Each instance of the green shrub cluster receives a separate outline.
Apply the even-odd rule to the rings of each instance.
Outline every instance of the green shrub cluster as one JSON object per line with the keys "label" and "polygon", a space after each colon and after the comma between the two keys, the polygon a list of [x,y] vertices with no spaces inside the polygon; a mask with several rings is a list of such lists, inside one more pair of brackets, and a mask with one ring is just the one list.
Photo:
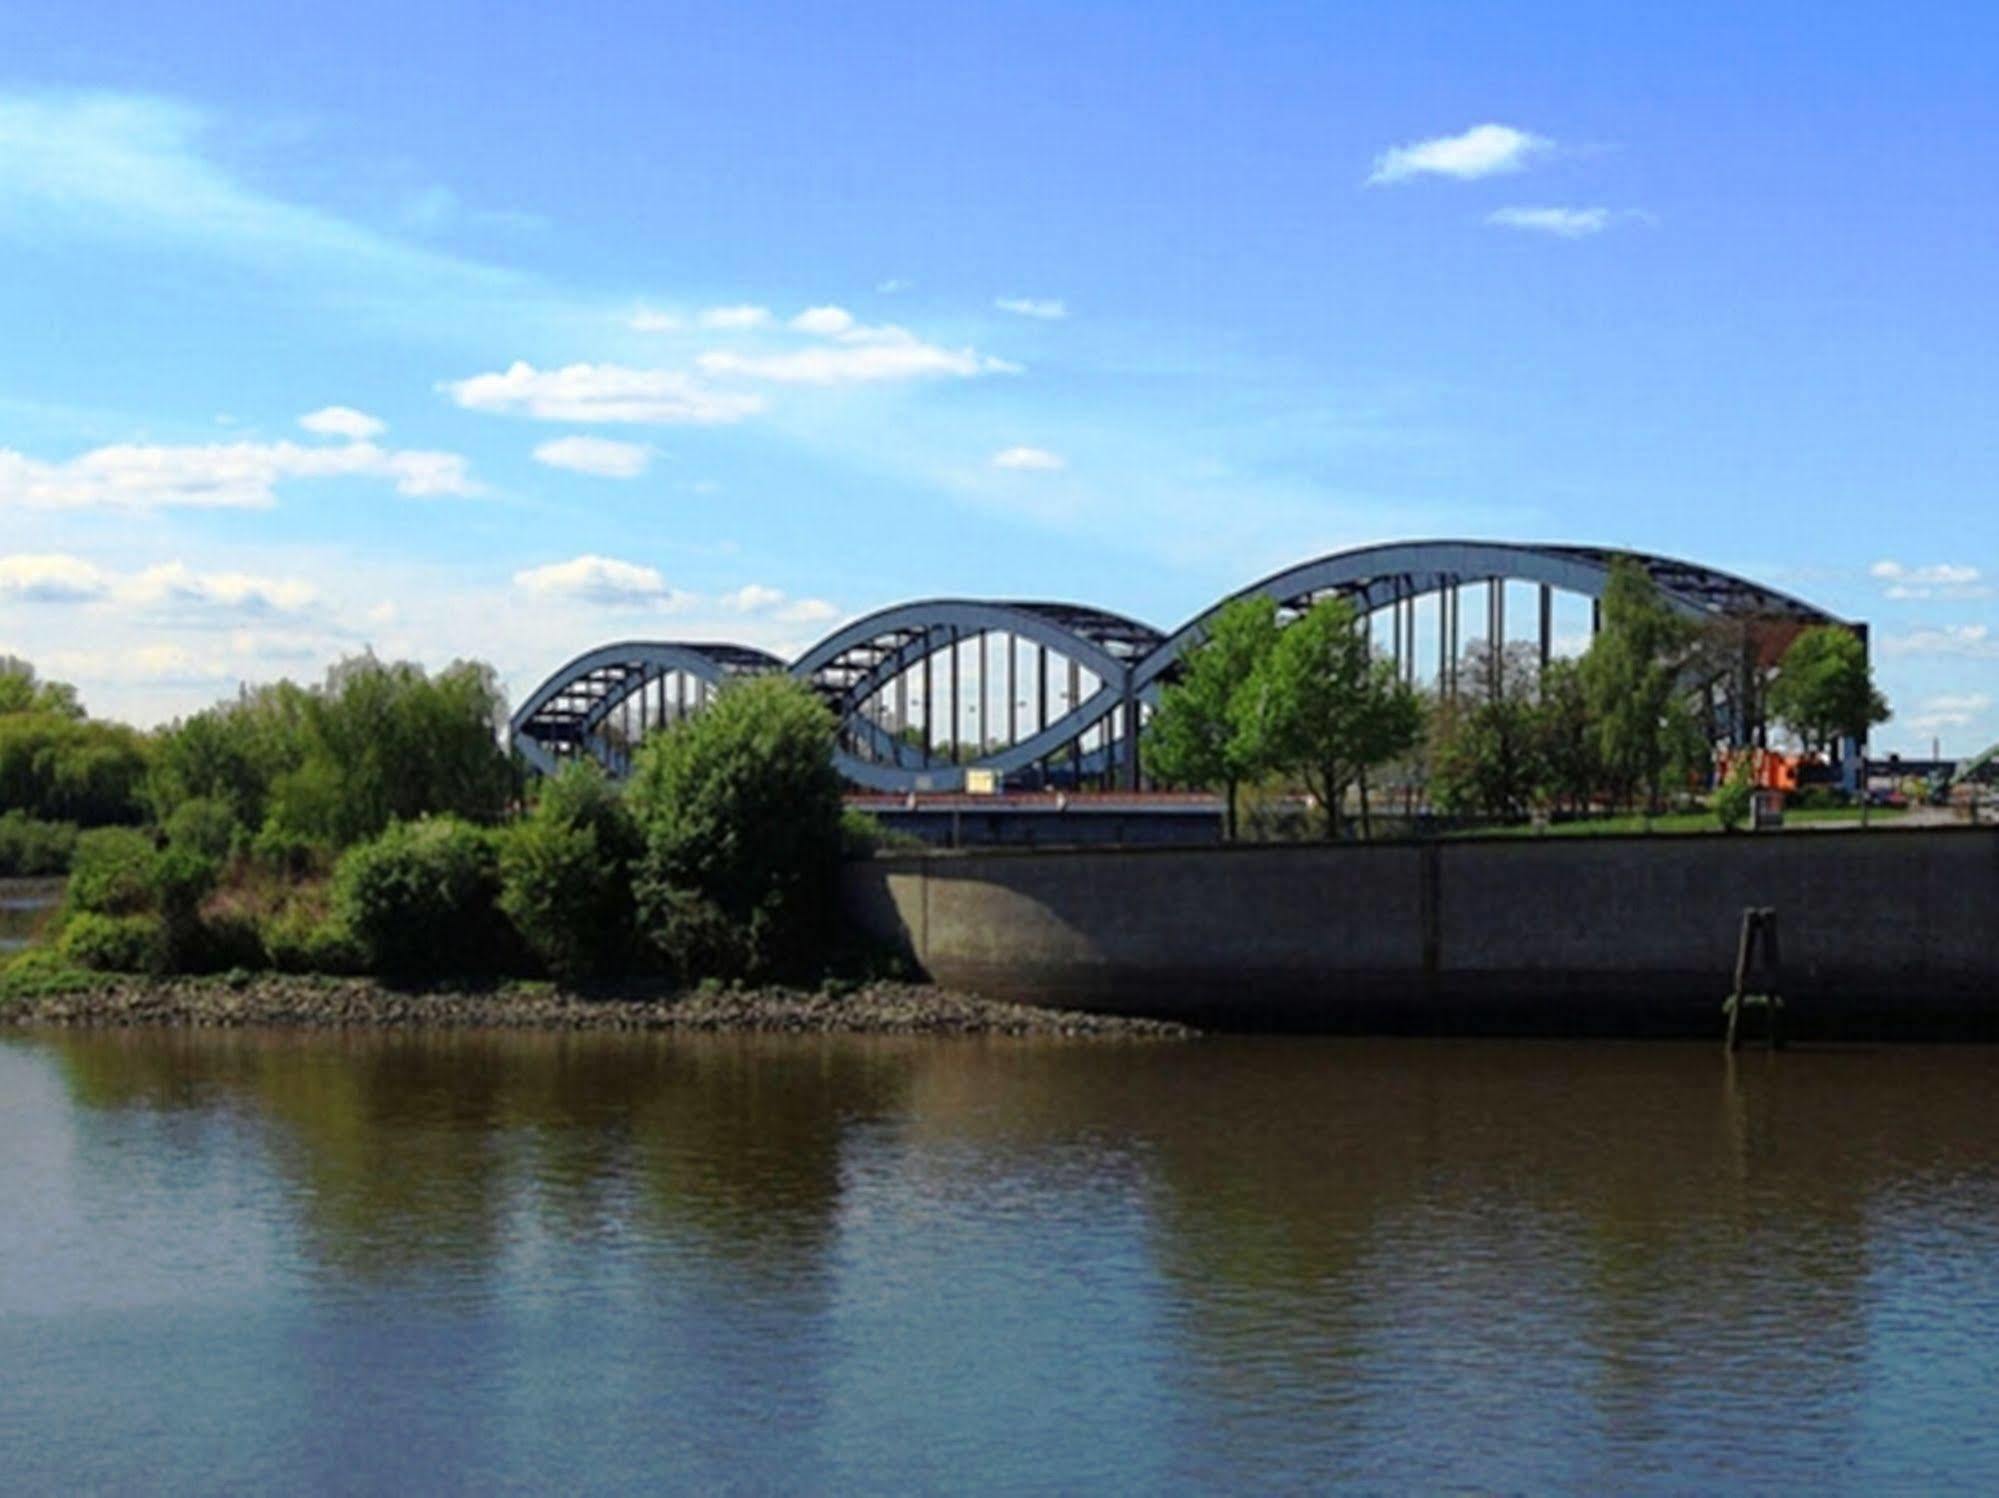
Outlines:
{"label": "green shrub cluster", "polygon": [[418,976],[505,971],[513,942],[497,907],[499,888],[496,841],[490,833],[453,817],[441,816],[391,824],[380,836],[351,848],[340,860],[331,883],[334,922],[351,936],[370,970],[388,976]]}
{"label": "green shrub cluster", "polygon": [[39,820],[18,809],[0,813],[0,877],[25,877],[56,875],[68,871],[78,838],[78,829],[74,824]]}

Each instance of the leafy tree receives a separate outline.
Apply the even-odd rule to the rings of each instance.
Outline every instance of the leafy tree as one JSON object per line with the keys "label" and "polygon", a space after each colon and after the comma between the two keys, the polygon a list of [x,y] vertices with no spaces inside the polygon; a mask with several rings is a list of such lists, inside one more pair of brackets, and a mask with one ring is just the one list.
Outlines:
{"label": "leafy tree", "polygon": [[1642,791],[1648,812],[1658,807],[1666,778],[1698,729],[1686,708],[1681,678],[1693,637],[1692,626],[1669,606],[1644,568],[1629,557],[1614,560],[1602,602],[1602,627],[1582,662],[1585,695],[1593,725],[1593,738],[1607,781],[1627,803]]}
{"label": "leafy tree", "polygon": [[82,720],[85,713],[74,687],[66,683],[40,680],[32,664],[19,656],[0,655],[0,715],[27,713],[47,714],[71,720]]}
{"label": "leafy tree", "polygon": [[1602,780],[1583,672],[1578,661],[1558,658],[1550,661],[1541,676],[1534,720],[1535,757],[1541,776],[1540,793],[1550,802],[1577,812],[1587,808]]}
{"label": "leafy tree", "polygon": [[1163,688],[1158,706],[1147,725],[1142,747],[1147,773],[1166,784],[1223,789],[1226,838],[1233,842],[1237,836],[1239,787],[1262,769],[1255,756],[1255,738],[1245,721],[1247,697],[1256,674],[1278,639],[1276,612],[1272,602],[1261,595],[1234,600],[1222,607],[1208,624],[1206,639],[1185,656],[1179,679]]}
{"label": "leafy tree", "polygon": [[1464,689],[1457,699],[1440,704],[1431,724],[1432,791],[1443,807],[1510,819],[1522,818],[1543,784],[1542,737],[1537,701],[1538,658],[1533,646],[1518,641],[1495,655],[1488,643],[1480,640],[1467,649],[1459,677]]}
{"label": "leafy tree", "polygon": [[500,848],[500,906],[538,959],[557,978],[569,980],[618,971],[630,958],[634,933],[632,866],[640,850],[637,831],[620,793],[592,762],[577,760],[546,781],[530,815],[505,833]]}
{"label": "leafy tree", "polygon": [[829,711],[807,687],[778,674],[732,683],[704,713],[644,742],[626,794],[644,843],[634,880],[641,934],[686,976],[779,976],[806,972],[822,960],[833,934],[837,869],[842,849],[842,787],[831,756],[835,723]]}
{"label": "leafy tree", "polygon": [[155,815],[164,820],[184,801],[202,799],[225,803],[236,821],[272,846],[341,848],[379,833],[392,821],[447,814],[479,823],[499,820],[512,793],[512,772],[499,742],[505,703],[489,667],[463,661],[433,675],[410,663],[386,663],[366,654],[337,663],[317,689],[282,681],[192,716],[161,732],[147,790]]}
{"label": "leafy tree", "polygon": [[1366,769],[1405,752],[1421,738],[1422,706],[1389,661],[1376,660],[1349,604],[1340,599],[1327,599],[1285,628],[1255,674],[1243,710],[1251,757],[1295,775],[1324,809],[1326,837],[1340,836],[1341,807],[1348,788],[1364,780]]}
{"label": "leafy tree", "polygon": [[1768,697],[1771,713],[1800,739],[1808,750],[1830,750],[1842,736],[1863,743],[1871,729],[1889,717],[1888,704],[1873,684],[1865,646],[1853,632],[1838,625],[1821,625],[1801,631],[1784,655]]}
{"label": "leafy tree", "polygon": [[83,720],[58,712],[28,711],[0,715],[0,805],[46,820],[73,822],[87,827],[138,822],[145,816],[143,789],[148,763],[148,742],[139,732],[123,725]]}

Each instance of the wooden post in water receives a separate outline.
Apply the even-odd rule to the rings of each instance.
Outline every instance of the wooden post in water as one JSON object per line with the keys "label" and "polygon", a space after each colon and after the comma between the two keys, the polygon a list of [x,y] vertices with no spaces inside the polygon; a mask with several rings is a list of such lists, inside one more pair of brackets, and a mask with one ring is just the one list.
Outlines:
{"label": "wooden post in water", "polygon": [[[1743,910],[1732,990],[1723,1007],[1727,1015],[1726,1048],[1732,1053],[1740,1048],[1740,1022],[1743,1009],[1758,1006],[1766,1012],[1766,1047],[1773,1051],[1783,1048],[1782,1024],[1781,965],[1776,909],[1768,907],[1750,907]],[[1753,993],[1748,992],[1751,966],[1760,953],[1760,976],[1766,980],[1764,991]]]}

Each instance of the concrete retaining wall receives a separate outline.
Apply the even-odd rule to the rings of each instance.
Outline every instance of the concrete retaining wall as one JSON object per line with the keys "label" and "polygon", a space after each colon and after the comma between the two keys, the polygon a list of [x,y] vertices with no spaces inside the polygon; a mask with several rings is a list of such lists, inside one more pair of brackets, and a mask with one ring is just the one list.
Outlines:
{"label": "concrete retaining wall", "polygon": [[996,997],[1178,1018],[1227,1028],[1478,1032],[1718,1034],[1743,907],[1766,904],[1779,910],[1789,1022],[1795,1035],[1999,1034],[1999,833],[1976,828],[1700,837],[1565,838],[1409,844],[958,853],[890,857],[848,868],[849,912],[875,936],[902,944],[934,979]]}

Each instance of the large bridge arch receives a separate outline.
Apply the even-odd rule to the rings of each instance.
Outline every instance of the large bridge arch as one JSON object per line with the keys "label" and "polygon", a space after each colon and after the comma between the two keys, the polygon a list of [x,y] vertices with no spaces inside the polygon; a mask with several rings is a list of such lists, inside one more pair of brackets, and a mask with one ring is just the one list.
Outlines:
{"label": "large bridge arch", "polygon": [[[1325,554],[1272,573],[1193,616],[1169,634],[1127,616],[1081,604],[948,598],[904,602],[844,624],[790,663],[750,647],[713,643],[628,641],[587,652],[551,674],[512,717],[512,739],[532,768],[551,771],[566,754],[589,753],[615,774],[624,771],[634,704],[640,736],[690,708],[665,701],[665,682],[698,684],[697,698],[740,675],[783,670],[815,687],[839,720],[838,768],[855,786],[889,792],[962,790],[968,769],[987,769],[1003,779],[1040,776],[1061,756],[1067,776],[1116,775],[1133,784],[1141,717],[1184,656],[1202,640],[1216,611],[1233,599],[1262,595],[1292,614],[1327,596],[1345,596],[1364,617],[1392,613],[1392,655],[1414,681],[1418,600],[1435,598],[1439,689],[1455,688],[1462,591],[1484,589],[1487,638],[1506,640],[1505,589],[1519,583],[1539,589],[1538,631],[1544,660],[1551,647],[1552,600],[1557,593],[1601,600],[1617,560],[1628,557],[1646,570],[1670,605],[1690,618],[1741,620],[1747,645],[1773,660],[1801,628],[1829,622],[1866,632],[1798,598],[1721,570],[1669,557],[1602,547],[1470,540],[1419,540],[1368,545]],[[966,745],[958,676],[968,647],[977,663],[976,738]],[[924,680],[920,730],[900,699],[890,713],[886,693],[920,673]],[[935,667],[943,661],[951,710],[944,754],[937,753]],[[1003,733],[989,734],[986,710],[1003,684]],[[1052,661],[1067,671],[1066,691],[1050,692]],[[1034,681],[1029,700],[1019,697],[1016,670]],[[1004,683],[987,680],[998,659]]]}

